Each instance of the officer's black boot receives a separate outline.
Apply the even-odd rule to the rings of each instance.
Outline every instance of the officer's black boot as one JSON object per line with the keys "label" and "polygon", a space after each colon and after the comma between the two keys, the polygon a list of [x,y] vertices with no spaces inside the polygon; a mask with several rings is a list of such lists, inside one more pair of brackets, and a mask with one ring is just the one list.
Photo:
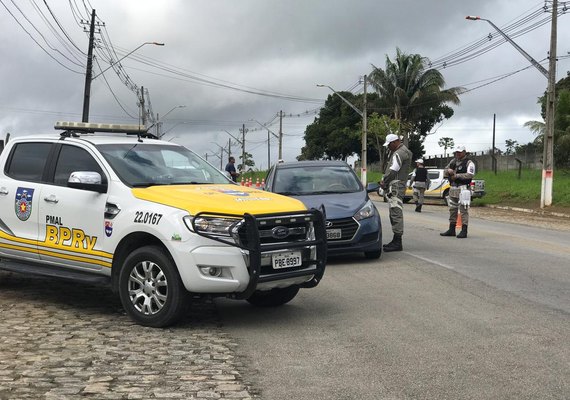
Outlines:
{"label": "officer's black boot", "polygon": [[457,238],[465,238],[467,237],[467,233],[468,227],[467,225],[463,224],[461,230],[457,236]]}
{"label": "officer's black boot", "polygon": [[450,222],[449,228],[447,231],[443,232],[440,233],[441,236],[454,236],[456,235],[456,231],[455,226],[456,228],[456,222]]}
{"label": "officer's black boot", "polygon": [[383,246],[384,251],[387,252],[397,251],[401,251],[403,250],[402,241],[402,235],[400,235],[394,234],[394,236],[393,240],[389,243]]}
{"label": "officer's black boot", "polygon": [[415,212],[421,212],[422,206],[421,204],[417,204],[415,210]]}

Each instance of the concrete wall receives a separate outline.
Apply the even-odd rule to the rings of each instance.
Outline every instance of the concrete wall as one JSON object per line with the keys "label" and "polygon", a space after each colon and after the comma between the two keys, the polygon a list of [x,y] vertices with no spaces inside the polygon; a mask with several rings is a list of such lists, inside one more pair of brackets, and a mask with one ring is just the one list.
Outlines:
{"label": "concrete wall", "polygon": [[[522,163],[522,168],[529,169],[542,169],[542,153],[530,153],[532,154],[502,155],[495,154],[498,171],[518,170],[519,166],[517,159]],[[491,155],[486,152],[477,152],[475,153],[470,153],[470,157],[476,165],[477,170],[493,170],[493,160]],[[424,162],[427,167],[443,168],[451,161],[452,156],[443,157],[443,155],[428,156],[424,156]],[[381,167],[377,164],[369,165],[369,170],[372,171],[382,172]],[[412,168],[416,166],[413,164]]]}

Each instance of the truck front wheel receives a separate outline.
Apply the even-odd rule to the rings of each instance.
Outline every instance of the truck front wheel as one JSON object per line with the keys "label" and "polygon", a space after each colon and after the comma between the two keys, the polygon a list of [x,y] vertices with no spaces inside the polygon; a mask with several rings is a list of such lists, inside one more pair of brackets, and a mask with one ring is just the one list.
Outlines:
{"label": "truck front wheel", "polygon": [[164,327],[172,324],[178,320],[187,309],[188,301],[188,295],[182,283],[179,275],[171,259],[166,255],[162,249],[156,246],[145,246],[134,251],[127,257],[121,269],[119,277],[119,293],[122,304],[128,315],[141,325],[153,327]]}
{"label": "truck front wheel", "polygon": [[289,302],[296,296],[299,291],[299,287],[295,286],[284,288],[275,288],[268,291],[256,291],[246,300],[251,304],[255,306],[262,307],[274,307],[283,305]]}

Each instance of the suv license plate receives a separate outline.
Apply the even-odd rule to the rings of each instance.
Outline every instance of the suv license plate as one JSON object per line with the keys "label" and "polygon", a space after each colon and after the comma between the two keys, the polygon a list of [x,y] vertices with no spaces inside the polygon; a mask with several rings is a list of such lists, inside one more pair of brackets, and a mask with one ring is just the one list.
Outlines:
{"label": "suv license plate", "polygon": [[290,268],[293,267],[301,266],[302,264],[301,252],[290,252],[286,253],[280,253],[272,255],[272,264],[274,269]]}
{"label": "suv license plate", "polygon": [[326,235],[328,240],[333,239],[341,239],[342,235],[342,230],[340,229],[329,229],[327,230],[326,231]]}

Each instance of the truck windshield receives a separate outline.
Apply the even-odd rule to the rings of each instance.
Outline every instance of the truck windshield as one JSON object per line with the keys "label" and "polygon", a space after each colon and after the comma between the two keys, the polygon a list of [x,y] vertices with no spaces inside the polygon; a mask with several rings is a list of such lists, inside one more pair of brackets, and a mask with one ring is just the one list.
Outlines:
{"label": "truck windshield", "polygon": [[229,179],[220,171],[191,151],[182,146],[166,145],[158,143],[131,143],[127,144],[112,144],[98,145],[97,147],[106,160],[124,183],[133,187],[145,187],[159,185],[207,184],[219,184],[230,183]]}

